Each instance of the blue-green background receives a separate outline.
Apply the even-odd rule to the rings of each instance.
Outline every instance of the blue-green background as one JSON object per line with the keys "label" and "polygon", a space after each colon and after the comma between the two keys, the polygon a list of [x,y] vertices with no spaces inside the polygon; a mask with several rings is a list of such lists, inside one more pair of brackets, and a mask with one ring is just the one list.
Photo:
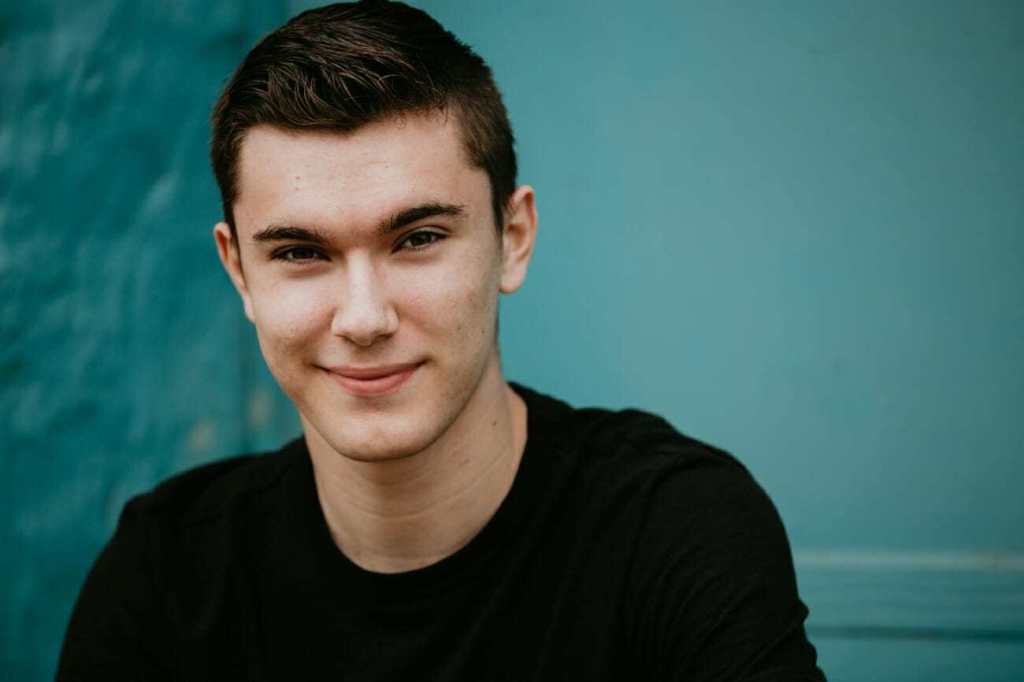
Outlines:
{"label": "blue-green background", "polygon": [[[666,414],[683,431],[730,449],[745,461],[778,503],[794,545],[801,591],[812,612],[807,628],[833,680],[1017,680],[1024,668],[1024,36],[1024,2],[860,2],[782,0],[775,2],[461,2],[419,2],[491,62],[518,134],[523,180],[537,187],[541,222],[538,251],[525,289],[503,303],[503,351],[508,376],[580,404],[637,405]],[[0,679],[18,681],[50,678],[73,598],[126,499],[176,470],[231,453],[273,445],[296,432],[296,419],[263,367],[251,331],[217,262],[208,229],[219,218],[217,193],[206,163],[207,113],[220,85],[255,40],[306,3],[181,1],[5,2],[0,13]]]}

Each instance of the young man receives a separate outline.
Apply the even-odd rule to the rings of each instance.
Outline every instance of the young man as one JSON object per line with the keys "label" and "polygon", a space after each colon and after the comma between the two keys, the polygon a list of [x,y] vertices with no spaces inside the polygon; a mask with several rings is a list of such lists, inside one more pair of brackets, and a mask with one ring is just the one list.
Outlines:
{"label": "young man", "polygon": [[497,347],[498,296],[523,284],[538,225],[532,188],[517,185],[513,138],[500,97],[484,62],[422,12],[399,4],[372,2],[327,7],[298,16],[252,49],[214,109],[212,155],[226,218],[213,229],[218,252],[258,336],[268,367],[299,410],[304,435],[275,454],[235,458],[185,473],[127,504],[114,537],[90,573],[71,620],[62,656],[59,679],[620,680],[822,680],[802,627],[807,611],[797,595],[786,537],[772,504],[742,466],[730,455],[680,435],[655,415],[577,409],[504,380]]}

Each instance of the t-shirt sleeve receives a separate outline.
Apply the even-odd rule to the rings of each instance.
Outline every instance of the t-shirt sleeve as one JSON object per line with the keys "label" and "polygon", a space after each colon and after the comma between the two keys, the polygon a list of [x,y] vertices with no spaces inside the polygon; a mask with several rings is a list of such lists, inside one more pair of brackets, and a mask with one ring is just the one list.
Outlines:
{"label": "t-shirt sleeve", "polygon": [[647,517],[638,541],[631,589],[635,605],[633,626],[634,650],[651,672],[651,679],[700,681],[711,680],[757,682],[825,679],[816,665],[816,652],[807,639],[803,623],[809,612],[798,596],[789,544],[779,514],[765,493],[741,466],[709,470],[667,471],[650,489]]}
{"label": "t-shirt sleeve", "polygon": [[73,610],[61,652],[57,676],[58,682],[85,680],[165,680],[173,677],[168,650],[171,645],[165,618],[155,581],[152,563],[151,530],[140,498],[136,498],[124,508],[113,536],[97,559],[87,577]]}

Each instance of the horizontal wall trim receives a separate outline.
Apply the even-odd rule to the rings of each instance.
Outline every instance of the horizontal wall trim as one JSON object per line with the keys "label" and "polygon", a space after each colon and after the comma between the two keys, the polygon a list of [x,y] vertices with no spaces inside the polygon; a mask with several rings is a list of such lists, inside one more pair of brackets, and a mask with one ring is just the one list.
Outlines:
{"label": "horizontal wall trim", "polygon": [[860,567],[864,568],[972,571],[1011,572],[1024,573],[1024,553],[1006,552],[949,552],[846,549],[842,550],[820,549],[802,549],[794,552],[794,560],[799,567]]}
{"label": "horizontal wall trim", "polygon": [[807,622],[808,632],[821,637],[978,640],[1024,643],[1024,554],[1017,552],[973,552],[872,550],[859,548],[798,548],[793,553],[801,596],[811,612]]}
{"label": "horizontal wall trim", "polygon": [[824,638],[855,639],[891,639],[931,641],[973,641],[1004,642],[1024,645],[1024,631],[976,630],[957,628],[911,628],[864,626],[808,626],[807,630],[811,639]]}

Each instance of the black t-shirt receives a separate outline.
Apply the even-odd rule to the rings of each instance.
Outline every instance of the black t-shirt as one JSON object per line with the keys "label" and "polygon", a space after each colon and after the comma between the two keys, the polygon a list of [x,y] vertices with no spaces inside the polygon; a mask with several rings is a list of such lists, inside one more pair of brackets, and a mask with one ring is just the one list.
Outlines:
{"label": "black t-shirt", "polygon": [[679,434],[661,418],[637,411],[581,410],[517,386],[528,407],[527,446],[511,491],[482,531],[458,552],[426,568],[398,574],[373,574],[348,560],[332,540],[318,502],[309,456],[302,438],[275,453],[220,461],[179,475],[126,505],[115,533],[88,576],[71,619],[60,661],[59,680],[583,680],[823,680],[802,625],[808,611],[798,598],[788,543],[776,509],[744,467],[728,454]]}

